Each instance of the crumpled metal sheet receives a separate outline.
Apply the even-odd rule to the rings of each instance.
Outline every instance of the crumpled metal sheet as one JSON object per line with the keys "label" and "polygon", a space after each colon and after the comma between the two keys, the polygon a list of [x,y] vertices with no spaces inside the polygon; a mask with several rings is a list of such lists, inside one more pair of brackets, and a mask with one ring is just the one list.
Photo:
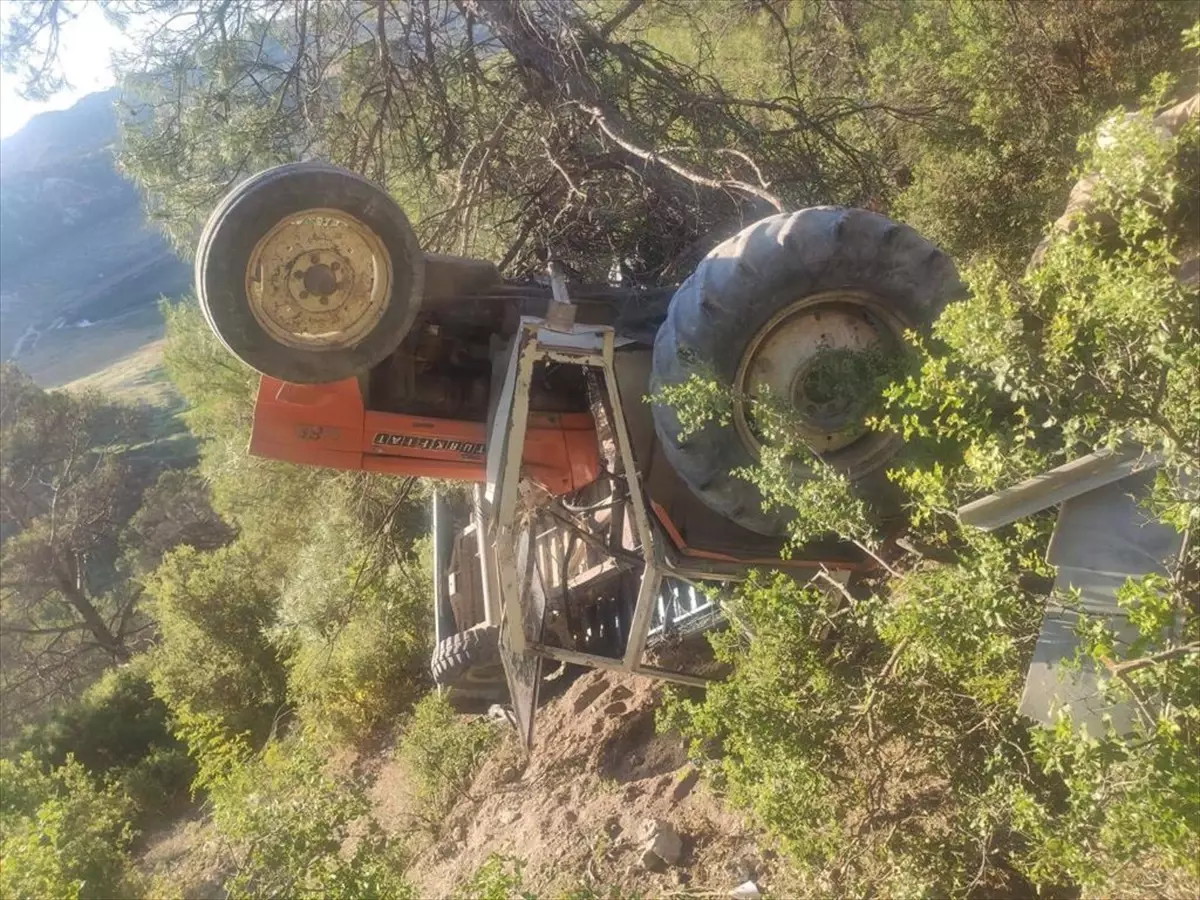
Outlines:
{"label": "crumpled metal sheet", "polygon": [[[1168,564],[1179,554],[1181,537],[1173,528],[1153,520],[1149,512],[1141,506],[1153,483],[1155,471],[1137,473],[1070,499],[1062,505],[1058,521],[1047,552],[1047,561],[1056,567],[1126,575],[1143,575],[1153,572],[1166,573]],[[1098,582],[1094,588],[1086,577],[1085,583],[1077,586],[1101,597],[1107,594],[1106,582]]]}
{"label": "crumpled metal sheet", "polygon": [[1088,659],[1073,665],[1080,643],[1075,631],[1080,615],[1104,618],[1120,641],[1131,642],[1139,635],[1117,602],[1117,593],[1128,579],[1166,571],[1182,549],[1182,535],[1165,525],[1152,521],[1141,505],[1153,482],[1154,472],[1141,472],[1068,500],[1062,506],[1046,558],[1058,568],[1055,584],[1055,596],[1077,595],[1078,609],[1069,609],[1056,602],[1049,602],[1025,684],[1019,712],[1049,726],[1059,708],[1069,708],[1073,722],[1095,736],[1106,732],[1106,716],[1120,733],[1132,731],[1137,712],[1131,703],[1112,704],[1104,697],[1103,684],[1109,676]]}

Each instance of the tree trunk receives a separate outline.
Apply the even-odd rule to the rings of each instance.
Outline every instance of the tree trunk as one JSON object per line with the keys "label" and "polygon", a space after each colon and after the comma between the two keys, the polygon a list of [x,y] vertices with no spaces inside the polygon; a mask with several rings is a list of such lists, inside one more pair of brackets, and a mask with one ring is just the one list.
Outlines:
{"label": "tree trunk", "polygon": [[658,152],[639,135],[636,126],[613,104],[608,102],[586,70],[588,64],[578,50],[579,43],[560,40],[549,34],[534,20],[531,9],[522,7],[520,0],[465,0],[464,10],[487,24],[513,56],[529,94],[551,109],[566,98],[591,118],[592,125],[639,163],[665,170],[690,184],[715,190],[733,191],[762,202],[780,213],[785,209],[781,199],[766,189],[735,179],[719,179],[698,171]]}
{"label": "tree trunk", "polygon": [[83,622],[99,644],[118,662],[127,662],[131,655],[123,641],[113,634],[98,611],[83,591],[62,569],[60,562],[57,573],[60,589],[67,600],[80,616]]}

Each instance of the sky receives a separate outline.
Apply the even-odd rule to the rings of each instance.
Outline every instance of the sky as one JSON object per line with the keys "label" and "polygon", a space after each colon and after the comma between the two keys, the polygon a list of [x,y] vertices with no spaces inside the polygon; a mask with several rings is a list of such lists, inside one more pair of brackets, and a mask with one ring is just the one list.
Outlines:
{"label": "sky", "polygon": [[[7,137],[19,130],[30,118],[40,112],[67,108],[84,95],[110,87],[115,83],[110,68],[111,50],[122,45],[124,39],[118,30],[105,20],[98,5],[88,0],[77,0],[71,7],[79,13],[78,17],[64,26],[61,39],[63,53],[60,57],[70,88],[57,94],[45,103],[34,103],[21,98],[17,92],[20,77],[0,72],[0,138]],[[0,0],[0,17],[4,17],[16,4],[17,0]]]}

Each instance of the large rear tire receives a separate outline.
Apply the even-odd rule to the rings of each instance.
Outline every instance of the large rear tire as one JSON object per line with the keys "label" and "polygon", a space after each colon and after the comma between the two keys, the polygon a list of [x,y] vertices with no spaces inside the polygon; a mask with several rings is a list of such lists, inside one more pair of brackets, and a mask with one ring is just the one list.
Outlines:
{"label": "large rear tire", "polygon": [[348,378],[370,369],[393,352],[407,333],[417,313],[423,290],[424,258],[405,214],[383,190],[352,172],[322,163],[305,162],[271,168],[238,185],[215,209],[202,234],[196,253],[196,290],[206,321],[231,353],[261,373],[295,383],[324,383]]}
{"label": "large rear tire", "polygon": [[899,350],[905,329],[926,330],[948,303],[966,292],[949,257],[910,228],[863,209],[818,207],[762,219],[715,248],[677,291],[655,341],[651,389],[684,384],[694,375],[715,379],[735,392],[732,428],[712,423],[685,438],[675,409],[662,403],[654,406],[656,430],[668,460],[702,501],[728,519],[761,534],[781,534],[792,515],[786,510],[764,511],[759,489],[731,473],[753,463],[760,447],[750,400],[765,388],[792,405],[804,418],[805,442],[856,482],[877,488],[882,465],[899,449],[896,437],[864,430],[862,399],[848,399],[818,392],[816,359],[829,360],[831,354]]}

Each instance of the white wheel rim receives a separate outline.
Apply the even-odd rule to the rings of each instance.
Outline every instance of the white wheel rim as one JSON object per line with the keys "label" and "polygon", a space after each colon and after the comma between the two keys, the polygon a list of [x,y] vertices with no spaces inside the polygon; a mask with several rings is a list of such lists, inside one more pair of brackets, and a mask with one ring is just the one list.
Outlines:
{"label": "white wheel rim", "polygon": [[832,351],[855,353],[898,344],[905,325],[867,293],[846,290],[825,292],[804,297],[779,310],[752,338],[743,355],[734,382],[733,420],[740,439],[756,457],[764,443],[754,424],[753,401],[766,393],[789,404],[797,413],[796,428],[802,440],[814,451],[822,454],[841,450],[858,440],[866,432],[861,400],[839,396],[812,396],[812,375],[816,361]]}
{"label": "white wheel rim", "polygon": [[381,238],[360,220],[342,210],[315,208],[291,214],[274,225],[253,247],[246,269],[246,293],[254,319],[276,341],[288,347],[310,350],[333,350],[355,346],[374,330],[386,311],[392,285],[392,263]]}

